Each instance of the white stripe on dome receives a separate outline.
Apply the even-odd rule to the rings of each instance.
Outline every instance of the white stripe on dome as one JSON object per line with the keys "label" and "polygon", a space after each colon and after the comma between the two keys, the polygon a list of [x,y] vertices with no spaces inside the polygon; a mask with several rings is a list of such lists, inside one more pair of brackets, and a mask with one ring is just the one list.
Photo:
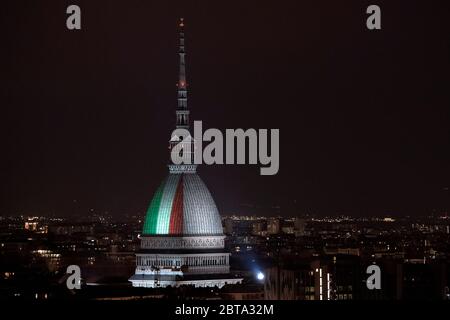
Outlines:
{"label": "white stripe on dome", "polygon": [[220,216],[214,201],[208,189],[201,179],[197,174],[186,174],[183,178],[183,215],[184,220],[183,233],[186,235],[193,235],[222,234],[223,232]]}
{"label": "white stripe on dome", "polygon": [[162,195],[158,216],[156,230],[156,234],[168,234],[169,232],[170,217],[172,209],[174,199],[180,175],[169,174],[166,181]]}

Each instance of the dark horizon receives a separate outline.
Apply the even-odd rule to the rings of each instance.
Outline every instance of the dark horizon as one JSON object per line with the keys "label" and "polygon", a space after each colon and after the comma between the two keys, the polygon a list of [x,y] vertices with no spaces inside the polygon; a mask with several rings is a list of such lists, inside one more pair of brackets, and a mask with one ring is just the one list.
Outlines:
{"label": "dark horizon", "polygon": [[153,4],[135,0],[130,2],[96,1],[75,1],[82,8],[82,31],[68,31],[65,26],[67,1],[7,2],[0,13],[0,33],[3,43],[0,59],[4,76],[0,88],[3,110],[0,125],[2,138],[0,215],[19,214],[54,214],[68,216],[93,209],[117,216],[123,213],[144,213],[156,188],[167,173],[168,139],[175,122],[177,69],[177,21],[182,15],[186,24],[188,100],[192,120],[202,120],[205,128],[280,128],[280,170],[276,176],[259,176],[259,166],[201,166],[198,171],[213,195],[221,214],[280,214],[286,216],[309,213],[322,215],[345,214],[360,216],[380,215],[415,216],[448,212],[450,204],[450,92],[450,49],[447,28],[448,9],[444,1],[376,1],[382,9],[382,31],[370,32],[365,27],[367,1],[332,2],[326,1],[285,1],[275,6],[255,1],[221,4],[199,1],[183,5],[176,2]]}

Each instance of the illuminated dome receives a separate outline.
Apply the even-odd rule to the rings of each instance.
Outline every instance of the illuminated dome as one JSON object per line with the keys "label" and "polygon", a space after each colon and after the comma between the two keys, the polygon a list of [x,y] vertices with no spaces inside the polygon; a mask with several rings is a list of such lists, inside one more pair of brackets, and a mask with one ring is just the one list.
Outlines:
{"label": "illuminated dome", "polygon": [[163,181],[155,193],[147,211],[143,231],[143,235],[174,235],[193,236],[216,235],[222,235],[223,231],[220,216],[214,201],[208,189],[199,176],[195,173],[170,173]]}

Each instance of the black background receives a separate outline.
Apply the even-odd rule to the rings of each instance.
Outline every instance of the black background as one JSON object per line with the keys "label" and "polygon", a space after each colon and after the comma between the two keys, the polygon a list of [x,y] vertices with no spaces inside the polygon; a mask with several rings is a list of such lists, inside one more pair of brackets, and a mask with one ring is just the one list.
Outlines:
{"label": "black background", "polygon": [[[303,213],[371,215],[415,215],[448,211],[450,178],[449,126],[450,84],[448,1],[213,1],[19,1],[2,2],[0,11],[1,115],[1,201],[0,214],[87,214],[90,208],[115,215],[144,212],[152,194],[167,172],[167,141],[174,124],[178,62],[177,49],[177,19],[185,17],[189,105],[193,119],[203,121],[204,128],[280,128],[280,170],[277,176],[260,176],[258,166],[202,166],[199,171],[215,198],[221,213],[298,215]],[[377,3],[382,9],[382,31],[369,31],[366,27],[366,7]],[[69,4],[78,4],[82,11],[82,31],[71,31],[66,28],[66,9]]]}

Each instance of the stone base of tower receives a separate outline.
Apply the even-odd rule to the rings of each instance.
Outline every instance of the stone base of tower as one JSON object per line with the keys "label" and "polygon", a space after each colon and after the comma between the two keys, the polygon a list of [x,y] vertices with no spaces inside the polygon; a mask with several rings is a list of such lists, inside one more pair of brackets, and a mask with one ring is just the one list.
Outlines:
{"label": "stone base of tower", "polygon": [[224,250],[224,235],[211,235],[209,236],[184,236],[179,237],[175,236],[145,236],[141,237],[141,250],[136,255],[136,268],[135,273],[129,280],[134,287],[158,288],[171,286],[176,287],[187,285],[192,285],[196,287],[222,287],[228,284],[238,284],[242,282],[243,278],[233,278],[230,274],[229,259],[230,253]]}

